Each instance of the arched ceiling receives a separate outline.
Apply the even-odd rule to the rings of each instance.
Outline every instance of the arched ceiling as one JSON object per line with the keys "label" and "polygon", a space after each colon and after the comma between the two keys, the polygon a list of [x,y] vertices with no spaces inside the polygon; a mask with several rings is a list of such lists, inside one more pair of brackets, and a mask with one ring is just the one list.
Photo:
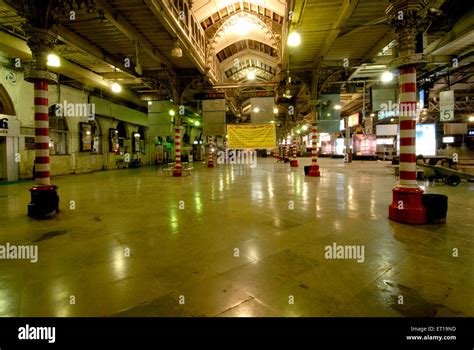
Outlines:
{"label": "arched ceiling", "polygon": [[253,11],[259,13],[264,13],[270,11],[282,17],[286,11],[287,1],[281,0],[254,0],[250,1],[228,0],[194,0],[192,8],[198,20],[201,22],[210,17],[224,11],[229,8],[235,8],[240,7],[248,11]]}
{"label": "arched ceiling", "polygon": [[[192,8],[196,17],[200,22],[209,43],[209,61],[217,57],[220,63],[220,68],[228,82],[245,81],[245,74],[253,67],[258,69],[253,70],[257,77],[256,81],[268,81],[274,79],[281,63],[282,37],[285,20],[284,15],[287,11],[287,2],[279,0],[254,0],[250,1],[222,0],[193,1]],[[233,65],[235,59],[247,62],[248,66],[241,67]],[[258,68],[259,64],[264,68]]]}

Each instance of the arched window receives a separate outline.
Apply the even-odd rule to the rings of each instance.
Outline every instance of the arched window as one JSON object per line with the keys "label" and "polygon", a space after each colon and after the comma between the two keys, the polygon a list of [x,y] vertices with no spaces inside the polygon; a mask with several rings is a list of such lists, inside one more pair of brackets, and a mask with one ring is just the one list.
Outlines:
{"label": "arched window", "polygon": [[67,139],[68,131],[67,122],[64,116],[58,115],[56,107],[56,105],[52,105],[49,109],[49,136],[50,140],[49,143],[50,155],[63,155],[67,154]]}

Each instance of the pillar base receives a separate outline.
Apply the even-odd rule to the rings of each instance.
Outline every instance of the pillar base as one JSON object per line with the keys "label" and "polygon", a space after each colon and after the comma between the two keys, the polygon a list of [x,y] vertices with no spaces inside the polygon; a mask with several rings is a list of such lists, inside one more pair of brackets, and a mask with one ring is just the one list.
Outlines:
{"label": "pillar base", "polygon": [[406,188],[398,185],[393,188],[393,201],[389,208],[389,219],[398,222],[408,224],[424,224],[427,222],[426,213],[426,209],[423,205],[423,190],[419,188]]}
{"label": "pillar base", "polygon": [[319,166],[318,164],[314,164],[310,165],[310,170],[309,168],[308,176],[315,177],[320,177],[320,173]]}
{"label": "pillar base", "polygon": [[214,168],[215,166],[213,162],[208,162],[207,165],[208,168]]}
{"label": "pillar base", "polygon": [[298,161],[296,160],[291,160],[290,163],[290,167],[298,167]]}
{"label": "pillar base", "polygon": [[183,173],[182,168],[174,168],[173,171],[172,176],[175,177],[182,177],[183,175]]}
{"label": "pillar base", "polygon": [[59,197],[57,193],[57,186],[53,185],[35,185],[29,189],[31,196],[31,201],[28,205],[28,216],[35,218],[51,218],[55,216],[59,211]]}

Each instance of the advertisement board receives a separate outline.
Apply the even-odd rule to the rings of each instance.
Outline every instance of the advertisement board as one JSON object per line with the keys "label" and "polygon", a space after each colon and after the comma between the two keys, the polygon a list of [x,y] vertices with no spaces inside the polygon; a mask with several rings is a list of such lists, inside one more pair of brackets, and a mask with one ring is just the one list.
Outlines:
{"label": "advertisement board", "polygon": [[360,134],[354,134],[353,137],[353,151],[356,156],[375,156],[376,152],[376,147],[377,143],[376,139],[376,135],[372,134],[368,135]]}

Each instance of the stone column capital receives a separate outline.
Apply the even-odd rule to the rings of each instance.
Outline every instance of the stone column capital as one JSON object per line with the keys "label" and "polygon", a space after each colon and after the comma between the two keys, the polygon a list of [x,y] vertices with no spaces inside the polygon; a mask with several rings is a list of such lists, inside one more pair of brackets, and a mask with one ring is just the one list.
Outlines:
{"label": "stone column capital", "polygon": [[25,31],[27,38],[27,43],[32,53],[32,60],[30,69],[25,76],[25,80],[29,82],[33,82],[37,80],[46,80],[50,83],[57,83],[57,74],[48,71],[47,62],[47,55],[52,52],[56,43],[57,35],[52,31],[44,29],[32,27],[26,27]]}
{"label": "stone column capital", "polygon": [[421,67],[426,64],[426,60],[422,54],[417,54],[416,49],[416,38],[417,34],[425,30],[431,21],[431,17],[426,10],[428,0],[392,0],[390,5],[386,11],[388,18],[388,22],[397,36],[399,56],[390,65],[390,69],[399,68],[403,66],[415,65]]}

